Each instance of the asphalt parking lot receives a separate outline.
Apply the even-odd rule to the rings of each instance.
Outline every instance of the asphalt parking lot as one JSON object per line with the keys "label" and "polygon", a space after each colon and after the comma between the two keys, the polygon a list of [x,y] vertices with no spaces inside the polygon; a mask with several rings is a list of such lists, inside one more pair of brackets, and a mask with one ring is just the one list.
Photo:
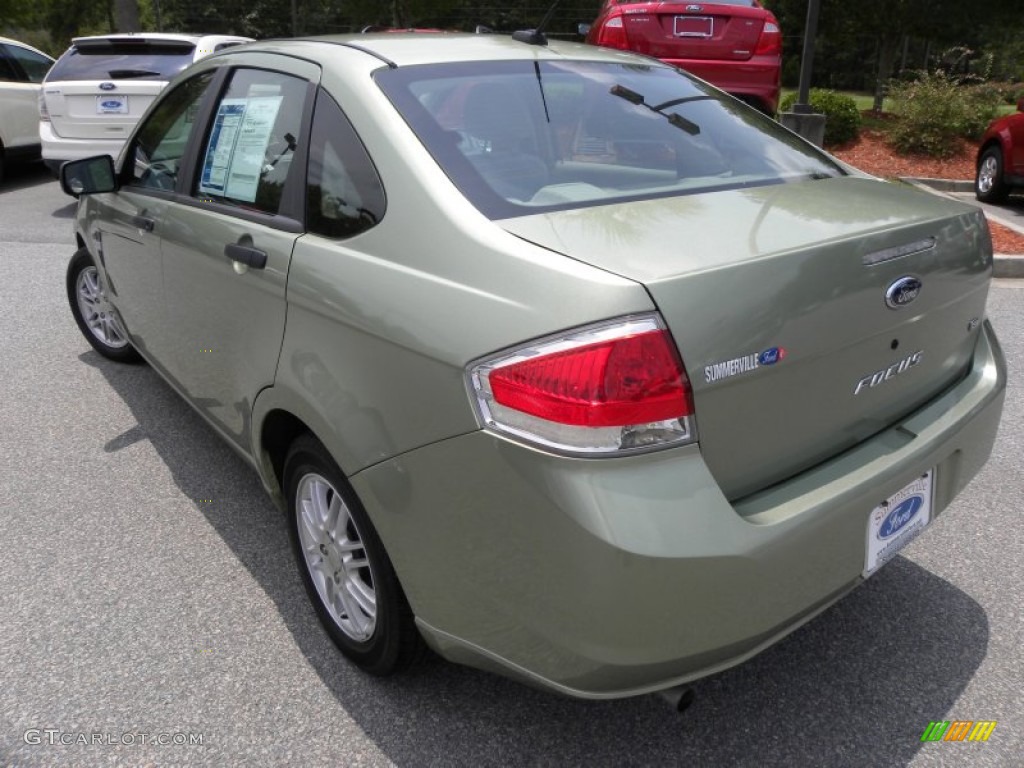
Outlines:
{"label": "asphalt parking lot", "polygon": [[[255,474],[147,367],[105,362],[81,337],[65,304],[64,271],[73,246],[73,204],[41,171],[13,170],[0,190],[0,305],[6,318],[0,353],[0,765],[160,765],[521,766],[1024,766],[1024,527],[1022,523],[1024,432],[1024,281],[996,281],[988,308],[1010,363],[1011,376],[999,439],[987,467],[929,532],[845,600],[751,662],[695,684],[696,702],[681,716],[657,696],[598,703],[561,699],[487,674],[432,659],[411,676],[379,681],[360,674],[336,652],[309,606],[291,558],[282,517],[265,496]],[[931,720],[997,721],[988,743],[921,743],[920,736]]]}

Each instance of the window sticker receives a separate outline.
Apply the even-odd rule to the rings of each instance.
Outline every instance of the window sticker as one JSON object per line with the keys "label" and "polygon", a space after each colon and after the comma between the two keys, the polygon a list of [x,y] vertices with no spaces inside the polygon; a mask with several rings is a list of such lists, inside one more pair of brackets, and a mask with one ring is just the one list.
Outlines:
{"label": "window sticker", "polygon": [[200,193],[254,203],[267,148],[283,97],[278,95],[223,100],[219,106],[203,165],[199,188]]}

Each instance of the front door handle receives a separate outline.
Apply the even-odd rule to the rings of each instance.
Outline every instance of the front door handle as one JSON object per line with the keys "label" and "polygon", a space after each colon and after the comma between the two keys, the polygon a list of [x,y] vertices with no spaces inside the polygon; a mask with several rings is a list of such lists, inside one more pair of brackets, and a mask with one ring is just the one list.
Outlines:
{"label": "front door handle", "polygon": [[140,230],[147,232],[152,232],[155,227],[155,221],[147,217],[140,215],[134,215],[131,220],[133,225]]}
{"label": "front door handle", "polygon": [[239,243],[226,244],[224,251],[225,255],[234,261],[248,266],[254,269],[264,269],[267,261],[267,253],[250,245],[246,245]]}

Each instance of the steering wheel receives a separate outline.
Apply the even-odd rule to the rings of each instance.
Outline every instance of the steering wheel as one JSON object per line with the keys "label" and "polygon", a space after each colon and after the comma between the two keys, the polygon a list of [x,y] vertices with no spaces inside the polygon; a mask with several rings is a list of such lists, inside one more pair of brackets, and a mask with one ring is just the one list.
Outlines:
{"label": "steering wheel", "polygon": [[143,173],[140,179],[140,184],[149,188],[158,189],[168,191],[173,191],[176,184],[176,169],[161,161],[157,161],[149,165]]}

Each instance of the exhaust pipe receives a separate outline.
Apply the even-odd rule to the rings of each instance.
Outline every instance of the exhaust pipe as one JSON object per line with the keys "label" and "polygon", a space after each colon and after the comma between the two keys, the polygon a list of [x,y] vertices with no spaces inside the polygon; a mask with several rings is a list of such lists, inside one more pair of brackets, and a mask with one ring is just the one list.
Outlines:
{"label": "exhaust pipe", "polygon": [[682,713],[692,705],[696,698],[696,694],[693,688],[686,686],[680,686],[656,692],[657,695],[669,703],[677,712]]}

